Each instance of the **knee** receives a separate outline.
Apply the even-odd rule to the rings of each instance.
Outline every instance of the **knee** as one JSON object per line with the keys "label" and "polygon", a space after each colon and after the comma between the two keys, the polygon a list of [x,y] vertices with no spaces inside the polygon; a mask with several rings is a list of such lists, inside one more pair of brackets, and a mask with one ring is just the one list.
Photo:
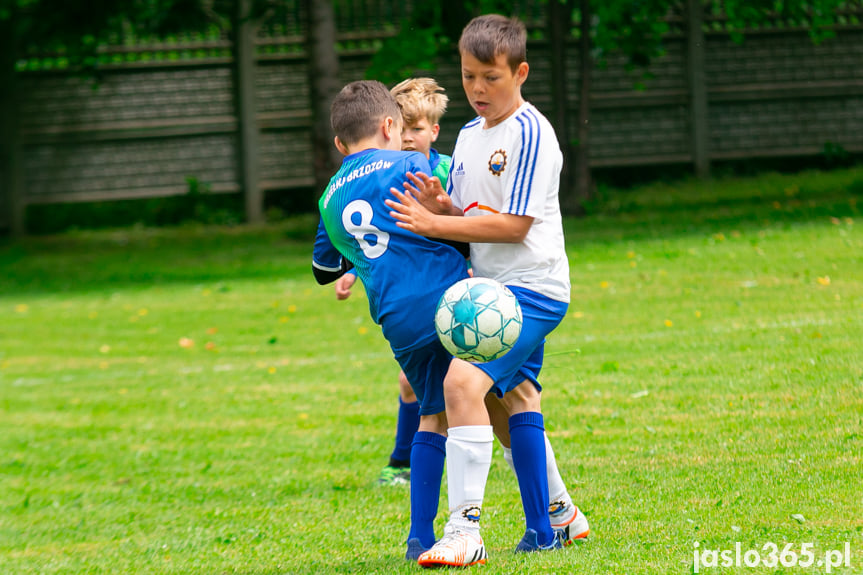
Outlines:
{"label": "knee", "polygon": [[404,403],[412,403],[418,400],[408,380],[404,373],[400,371],[398,379],[399,381],[399,389],[400,397]]}
{"label": "knee", "polygon": [[487,391],[491,386],[491,380],[483,371],[468,363],[460,360],[453,360],[443,383],[445,396],[448,398],[475,398],[482,402]]}
{"label": "knee", "polygon": [[540,392],[531,381],[526,380],[521,384],[504,395],[501,401],[505,406],[510,415],[525,412],[541,412],[541,396]]}

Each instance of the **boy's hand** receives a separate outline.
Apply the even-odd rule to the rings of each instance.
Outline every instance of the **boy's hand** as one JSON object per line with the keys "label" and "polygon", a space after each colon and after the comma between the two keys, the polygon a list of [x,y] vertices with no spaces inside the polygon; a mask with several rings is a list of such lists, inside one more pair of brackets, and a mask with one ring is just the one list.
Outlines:
{"label": "boy's hand", "polygon": [[[434,220],[439,217],[424,207],[407,189],[404,193],[393,187],[389,189],[399,202],[389,199],[385,200],[386,205],[394,210],[390,212],[391,216],[397,220],[396,224],[417,234],[428,237],[434,235],[433,228]],[[410,187],[406,182],[405,187]]]}
{"label": "boy's hand", "polygon": [[443,188],[441,182],[437,177],[429,176],[421,172],[417,173],[407,172],[406,175],[409,181],[404,183],[404,188],[409,192],[427,209],[434,213],[445,215],[452,213],[452,203],[451,199]]}
{"label": "boy's hand", "polygon": [[335,285],[335,291],[337,300],[344,300],[351,296],[351,288],[355,282],[357,277],[354,273],[346,273],[336,280]]}

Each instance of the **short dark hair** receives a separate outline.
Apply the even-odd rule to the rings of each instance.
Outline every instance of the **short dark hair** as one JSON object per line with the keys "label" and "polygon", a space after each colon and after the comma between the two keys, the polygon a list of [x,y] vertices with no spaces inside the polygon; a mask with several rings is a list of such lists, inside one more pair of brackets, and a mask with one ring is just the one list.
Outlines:
{"label": "short dark hair", "polygon": [[516,18],[510,18],[497,14],[489,14],[474,18],[465,26],[459,41],[459,51],[463,53],[469,53],[482,63],[491,64],[501,54],[505,55],[511,69],[515,70],[521,63],[526,61],[526,30],[524,24]]}
{"label": "short dark hair", "polygon": [[355,81],[345,86],[334,99],[331,108],[331,125],[334,133],[342,143],[349,146],[373,135],[382,119],[389,116],[401,122],[401,115],[399,107],[395,99],[383,83],[376,81]]}

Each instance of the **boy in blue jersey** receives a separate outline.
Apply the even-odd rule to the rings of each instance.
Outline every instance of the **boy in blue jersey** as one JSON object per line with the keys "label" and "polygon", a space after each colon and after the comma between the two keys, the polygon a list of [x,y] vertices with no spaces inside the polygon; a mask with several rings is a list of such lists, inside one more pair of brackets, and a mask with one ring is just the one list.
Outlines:
{"label": "boy in blue jersey", "polygon": [[[409,78],[390,89],[402,113],[403,123],[401,150],[421,152],[428,160],[432,175],[446,185],[451,160],[450,156],[441,154],[431,146],[437,139],[440,129],[439,121],[445,112],[448,99],[443,90],[433,78]],[[387,464],[382,470],[376,482],[380,485],[400,485],[410,482],[410,454],[412,442],[419,425],[419,403],[404,373],[400,372],[398,377],[399,387],[399,405],[397,418],[395,443]],[[351,289],[357,278],[352,269],[335,282],[336,297],[341,301],[351,296]]]}
{"label": "boy in blue jersey", "polygon": [[[449,429],[446,450],[450,512],[444,537],[417,560],[422,566],[471,565],[474,557],[485,552],[479,528],[482,501],[492,452],[492,422],[518,478],[527,528],[515,551],[540,551],[558,548],[588,535],[590,526],[571,499],[557,469],[553,452],[544,431],[538,376],[542,366],[545,337],[562,321],[568,307],[570,284],[558,196],[562,156],[552,126],[536,108],[522,98],[521,87],[528,75],[525,28],[521,22],[498,15],[476,17],[464,29],[459,44],[464,92],[478,116],[461,130],[454,148],[452,168],[446,193],[437,181],[422,174],[408,174],[407,193],[392,189],[399,202],[387,201],[400,226],[422,235],[470,243],[471,263],[476,276],[493,278],[508,286],[519,300],[525,321],[517,345],[502,358],[485,364],[472,364],[454,358],[444,384]],[[508,433],[499,431],[499,423],[508,417]]]}
{"label": "boy in blue jersey", "polygon": [[411,523],[406,557],[414,560],[434,542],[433,522],[437,513],[446,444],[443,381],[452,359],[440,342],[434,329],[435,307],[443,292],[452,284],[468,276],[465,256],[455,247],[417,235],[398,226],[384,202],[392,186],[401,184],[405,173],[432,172],[427,160],[422,153],[401,151],[402,117],[396,101],[382,83],[371,81],[360,81],[346,85],[333,101],[331,115],[336,147],[345,157],[339,171],[334,175],[319,202],[321,217],[313,252],[313,271],[317,281],[322,285],[336,280],[352,265],[365,287],[372,319],[380,325],[396,359],[419,400],[420,423],[411,448]]}

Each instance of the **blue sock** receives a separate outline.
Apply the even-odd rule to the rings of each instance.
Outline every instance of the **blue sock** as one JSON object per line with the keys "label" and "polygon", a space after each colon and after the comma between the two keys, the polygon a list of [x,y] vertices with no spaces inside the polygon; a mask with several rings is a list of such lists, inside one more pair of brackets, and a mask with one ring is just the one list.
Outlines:
{"label": "blue sock", "polygon": [[411,478],[410,487],[411,523],[408,539],[419,538],[424,547],[429,548],[435,543],[434,522],[438,512],[441,485],[444,468],[446,437],[432,432],[419,431],[415,434],[411,454]]}
{"label": "blue sock", "polygon": [[410,461],[412,443],[420,421],[419,408],[419,402],[405,403],[399,397],[399,408],[398,412],[396,433],[395,446],[390,458],[390,465],[397,467],[403,467],[405,463]]}
{"label": "blue sock", "polygon": [[539,545],[549,545],[555,536],[548,517],[549,490],[548,485],[543,415],[537,412],[525,412],[510,416],[509,423],[513,463],[516,471],[525,515],[526,527],[537,531]]}

